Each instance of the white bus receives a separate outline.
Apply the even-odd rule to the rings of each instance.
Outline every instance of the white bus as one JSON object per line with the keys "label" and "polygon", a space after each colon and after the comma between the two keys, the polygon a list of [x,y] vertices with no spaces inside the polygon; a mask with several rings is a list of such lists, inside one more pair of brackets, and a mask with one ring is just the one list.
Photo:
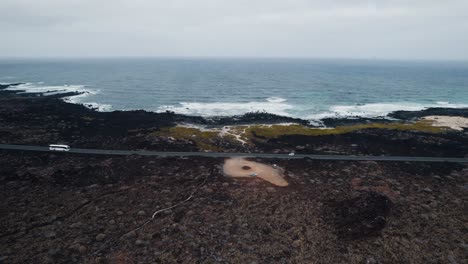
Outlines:
{"label": "white bus", "polygon": [[50,144],[49,146],[49,150],[54,151],[68,151],[70,150],[70,146],[66,145],[54,144]]}

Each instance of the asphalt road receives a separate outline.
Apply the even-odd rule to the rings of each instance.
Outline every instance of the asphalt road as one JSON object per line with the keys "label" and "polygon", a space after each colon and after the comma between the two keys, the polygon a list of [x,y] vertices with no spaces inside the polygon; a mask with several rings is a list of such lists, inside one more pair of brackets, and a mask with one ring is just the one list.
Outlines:
{"label": "asphalt road", "polygon": [[39,146],[20,145],[0,144],[0,149],[8,150],[31,151],[62,153],[92,154],[103,155],[135,155],[148,156],[171,157],[189,157],[193,156],[204,157],[212,157],[216,158],[223,157],[244,157],[263,158],[286,159],[301,159],[305,158],[317,160],[337,160],[360,161],[397,161],[420,162],[445,162],[468,163],[468,158],[433,157],[421,157],[399,156],[364,156],[342,155],[325,155],[297,154],[291,157],[287,154],[246,153],[232,153],[210,152],[170,152],[156,151],[134,150],[116,150],[94,149],[88,149],[72,148],[66,152],[53,151],[49,150],[49,147]]}

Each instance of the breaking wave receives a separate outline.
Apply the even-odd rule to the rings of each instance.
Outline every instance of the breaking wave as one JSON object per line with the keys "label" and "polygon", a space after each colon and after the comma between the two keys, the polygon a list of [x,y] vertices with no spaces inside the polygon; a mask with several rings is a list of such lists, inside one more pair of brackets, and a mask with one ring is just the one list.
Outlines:
{"label": "breaking wave", "polygon": [[324,118],[335,117],[339,118],[354,117],[362,117],[369,118],[384,117],[388,115],[389,113],[397,111],[418,111],[423,110],[429,108],[437,107],[452,108],[464,108],[468,107],[468,104],[455,104],[447,102],[437,102],[432,104],[410,103],[374,103],[358,105],[339,105],[331,106],[328,111],[314,114],[306,116],[306,119],[315,120],[319,120]]}
{"label": "breaking wave", "polygon": [[283,102],[287,100],[268,100],[269,98],[265,101],[255,101],[242,103],[226,102],[199,103],[197,102],[182,102],[177,105],[167,105],[158,107],[157,112],[169,111],[173,111],[180,114],[206,116],[224,116],[241,115],[250,112],[265,112],[278,115],[287,116],[292,116],[288,111],[293,109],[292,105]]}
{"label": "breaking wave", "polygon": [[112,106],[108,104],[102,104],[95,102],[87,102],[83,100],[85,98],[91,95],[95,95],[99,93],[99,90],[88,89],[85,85],[45,85],[42,81],[37,83],[26,83],[9,87],[4,90],[17,91],[19,94],[24,93],[34,93],[41,94],[45,96],[64,94],[72,92],[79,93],[76,95],[68,96],[63,98],[64,101],[71,103],[77,104],[81,104],[89,108],[95,109],[99,111],[111,111]]}
{"label": "breaking wave", "polygon": [[[148,105],[143,105],[138,109],[152,110],[157,112],[172,111],[179,114],[193,115],[206,117],[219,116],[228,116],[241,115],[250,112],[262,112],[312,121],[319,121],[325,118],[352,118],[356,117],[371,118],[386,117],[389,113],[397,111],[418,111],[433,107],[456,108],[468,108],[468,104],[457,103],[453,103],[446,101],[442,101],[431,103],[391,102],[360,104],[350,104],[332,105],[325,108],[317,109],[313,105],[296,105],[284,98],[278,97],[268,97],[263,100],[243,102],[183,102],[173,105],[163,105],[152,108]],[[47,96],[75,92],[79,94],[64,97],[63,100],[70,103],[81,104],[89,108],[95,109],[99,111],[110,111],[114,109],[112,105],[100,103],[92,100],[93,96],[99,93],[99,90],[92,89],[84,85],[47,85],[43,83],[27,83],[9,87],[5,90],[16,91],[19,93],[39,93]],[[124,109],[116,108],[120,110],[133,110],[131,109]]]}
{"label": "breaking wave", "polygon": [[281,103],[286,101],[288,100],[280,97],[270,97],[266,99],[268,102],[275,103]]}
{"label": "breaking wave", "polygon": [[438,102],[430,104],[414,103],[375,103],[356,105],[338,105],[330,106],[327,110],[314,113],[304,114],[299,114],[296,106],[286,103],[286,100],[281,98],[276,99],[268,98],[264,101],[240,103],[218,102],[208,103],[182,102],[177,105],[169,105],[158,107],[157,112],[170,111],[181,114],[203,116],[225,116],[240,115],[249,112],[254,112],[259,111],[279,115],[304,119],[306,120],[315,121],[325,118],[339,118],[356,117],[371,118],[386,117],[389,113],[397,111],[418,111],[433,107],[456,108],[467,108],[468,104],[457,104],[446,102]]}

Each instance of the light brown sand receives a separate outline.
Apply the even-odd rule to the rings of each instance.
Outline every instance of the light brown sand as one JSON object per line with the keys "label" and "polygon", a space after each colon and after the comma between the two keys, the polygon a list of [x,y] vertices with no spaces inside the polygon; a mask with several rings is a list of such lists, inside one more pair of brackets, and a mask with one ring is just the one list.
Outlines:
{"label": "light brown sand", "polygon": [[[288,186],[288,182],[282,177],[282,170],[279,168],[275,168],[272,166],[256,162],[246,160],[242,158],[229,158],[231,159],[226,159],[223,168],[224,173],[229,176],[234,177],[239,177],[260,178],[273,184],[277,186]],[[258,175],[256,177],[250,176],[252,173],[256,173]],[[243,169],[244,165],[250,167],[250,169]]]}
{"label": "light brown sand", "polygon": [[464,128],[468,128],[468,118],[456,116],[426,116],[421,119],[431,121],[433,126],[446,127],[448,127],[452,129],[461,131]]}

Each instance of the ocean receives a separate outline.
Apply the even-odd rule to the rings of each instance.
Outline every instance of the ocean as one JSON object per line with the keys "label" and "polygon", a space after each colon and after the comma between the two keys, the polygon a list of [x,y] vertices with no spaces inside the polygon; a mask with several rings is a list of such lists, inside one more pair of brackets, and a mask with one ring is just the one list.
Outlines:
{"label": "ocean", "polygon": [[26,83],[15,88],[32,92],[60,93],[70,91],[81,91],[85,94],[65,99],[70,102],[83,104],[104,111],[140,109],[159,112],[168,110],[184,114],[206,116],[229,116],[255,111],[259,111],[311,120],[318,120],[325,117],[346,117],[350,116],[379,117],[397,110],[420,110],[430,107],[468,107],[468,62],[391,61],[365,60],[274,59],[136,58],[90,59],[0,59],[0,83]]}

